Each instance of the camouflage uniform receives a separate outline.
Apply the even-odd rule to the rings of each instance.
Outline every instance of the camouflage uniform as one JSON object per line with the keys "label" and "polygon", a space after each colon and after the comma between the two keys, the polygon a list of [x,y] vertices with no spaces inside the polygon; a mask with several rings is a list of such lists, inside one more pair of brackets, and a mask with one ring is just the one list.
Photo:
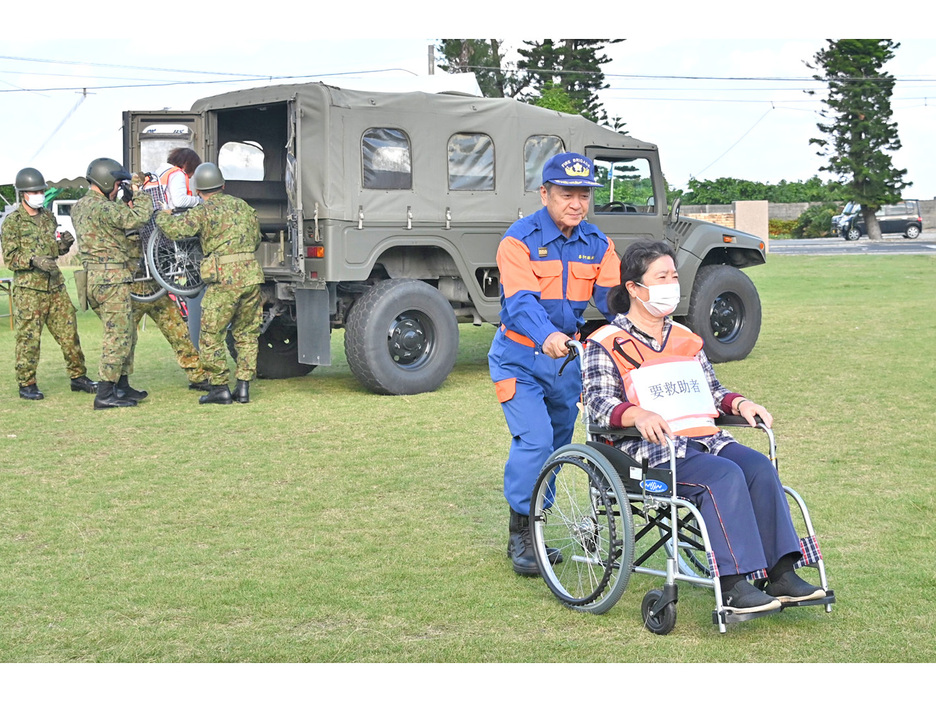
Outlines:
{"label": "camouflage uniform", "polygon": [[[190,383],[197,384],[207,379],[207,374],[199,365],[199,355],[190,338],[188,327],[177,305],[166,294],[153,301],[143,302],[132,298],[133,322],[133,330],[134,338],[132,344],[135,349],[139,325],[142,318],[147,315],[153,320],[174,351],[179,365],[186,374]],[[137,296],[149,296],[159,290],[159,286],[154,280],[132,282],[130,291]],[[139,237],[132,237],[130,240],[137,256],[141,257]],[[133,357],[131,356],[127,375],[133,373]]]}
{"label": "camouflage uniform", "polygon": [[178,215],[163,210],[156,214],[156,223],[165,235],[174,240],[199,235],[204,258],[201,273],[207,288],[201,304],[200,361],[213,386],[227,385],[229,374],[225,347],[226,333],[229,323],[237,355],[236,380],[249,381],[255,376],[259,333],[262,317],[262,305],[259,286],[264,280],[262,270],[254,255],[261,241],[257,213],[244,201],[220,192],[204,193],[204,203]]}
{"label": "camouflage uniform", "polygon": [[75,379],[86,375],[86,367],[77,329],[76,310],[65,288],[65,281],[59,269],[49,273],[34,268],[30,262],[33,257],[44,256],[57,257],[66,253],[68,248],[56,240],[55,232],[57,224],[54,215],[44,208],[32,217],[21,205],[4,219],[2,227],[2,250],[5,263],[14,273],[15,372],[18,384],[22,387],[34,384],[40,353],[40,335],[45,324],[61,348],[70,378]]}
{"label": "camouflage uniform", "polygon": [[91,190],[72,207],[72,219],[75,227],[81,261],[87,271],[88,303],[103,322],[102,354],[100,365],[100,380],[117,384],[121,376],[131,374],[135,339],[130,291],[131,273],[139,258],[137,249],[127,238],[126,231],[137,229],[145,224],[152,216],[153,206],[150,196],[142,191],[134,193],[132,208],[122,201],[113,202],[99,192]]}

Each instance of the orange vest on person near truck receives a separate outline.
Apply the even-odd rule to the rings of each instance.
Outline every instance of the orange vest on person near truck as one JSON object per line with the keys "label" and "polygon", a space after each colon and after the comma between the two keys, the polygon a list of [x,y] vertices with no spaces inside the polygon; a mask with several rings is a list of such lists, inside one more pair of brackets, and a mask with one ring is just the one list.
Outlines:
{"label": "orange vest on person near truck", "polygon": [[[717,433],[713,420],[718,414],[711,392],[696,356],[703,347],[703,340],[686,327],[672,322],[663,346],[659,352],[615,325],[606,325],[590,335],[587,341],[599,343],[607,352],[618,370],[628,401],[651,411],[658,411],[666,420],[675,434],[692,437],[708,436]],[[654,380],[647,380],[648,373],[641,373],[639,378],[634,372],[642,369],[649,370]]]}
{"label": "orange vest on person near truck", "polygon": [[169,169],[159,176],[158,181],[163,190],[164,197],[167,203],[168,204],[173,205],[169,200],[170,196],[168,186],[170,176],[176,172],[182,172],[185,177],[186,192],[189,196],[193,195],[190,185],[190,176],[181,168],[176,165]]}

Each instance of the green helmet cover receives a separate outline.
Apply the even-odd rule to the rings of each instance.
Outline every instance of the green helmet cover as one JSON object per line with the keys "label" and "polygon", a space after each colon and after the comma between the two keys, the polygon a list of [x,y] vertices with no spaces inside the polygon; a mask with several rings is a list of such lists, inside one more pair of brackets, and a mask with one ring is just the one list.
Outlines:
{"label": "green helmet cover", "polygon": [[48,187],[41,172],[34,168],[28,167],[20,170],[16,175],[14,185],[17,193],[30,192],[39,192],[47,190]]}
{"label": "green helmet cover", "polygon": [[207,192],[221,188],[225,183],[224,178],[218,166],[210,162],[204,162],[196,168],[192,177],[194,188],[199,191]]}
{"label": "green helmet cover", "polygon": [[88,167],[86,178],[89,182],[99,187],[103,193],[110,194],[113,189],[116,182],[120,180],[130,180],[132,176],[120,163],[113,159],[107,158],[98,158],[91,162]]}

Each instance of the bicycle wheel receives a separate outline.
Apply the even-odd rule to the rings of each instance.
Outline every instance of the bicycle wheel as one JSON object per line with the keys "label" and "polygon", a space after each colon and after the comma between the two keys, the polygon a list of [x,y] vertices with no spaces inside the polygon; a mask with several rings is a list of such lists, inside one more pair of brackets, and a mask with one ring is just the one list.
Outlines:
{"label": "bicycle wheel", "polygon": [[[630,506],[618,474],[597,451],[582,445],[570,445],[556,451],[546,463],[534,487],[531,515],[535,553],[542,576],[553,593],[563,604],[573,609],[599,614],[606,612],[619,600],[626,588],[632,570],[634,535]],[[552,563],[546,553],[546,544],[562,553],[562,562]]]}
{"label": "bicycle wheel", "polygon": [[205,285],[201,282],[200,268],[202,253],[198,237],[187,238],[176,241],[170,240],[157,230],[149,239],[146,252],[147,260],[151,273],[163,288],[174,294],[186,297],[195,297]]}

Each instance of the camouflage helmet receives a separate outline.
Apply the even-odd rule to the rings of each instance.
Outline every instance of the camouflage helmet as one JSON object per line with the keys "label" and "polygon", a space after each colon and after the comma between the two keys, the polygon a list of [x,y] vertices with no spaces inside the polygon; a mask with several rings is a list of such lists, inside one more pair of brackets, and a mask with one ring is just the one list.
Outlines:
{"label": "camouflage helmet", "polygon": [[210,162],[204,162],[196,168],[192,177],[194,188],[199,191],[206,192],[218,189],[224,186],[225,182],[223,175],[218,166]]}
{"label": "camouflage helmet", "polygon": [[113,189],[116,182],[120,180],[129,180],[133,177],[120,163],[113,159],[107,158],[98,158],[91,162],[88,167],[86,178],[89,182],[99,187],[103,193],[110,194]]}
{"label": "camouflage helmet", "polygon": [[35,168],[28,167],[22,169],[16,174],[14,186],[18,194],[25,192],[39,192],[47,190],[48,187],[42,174]]}

